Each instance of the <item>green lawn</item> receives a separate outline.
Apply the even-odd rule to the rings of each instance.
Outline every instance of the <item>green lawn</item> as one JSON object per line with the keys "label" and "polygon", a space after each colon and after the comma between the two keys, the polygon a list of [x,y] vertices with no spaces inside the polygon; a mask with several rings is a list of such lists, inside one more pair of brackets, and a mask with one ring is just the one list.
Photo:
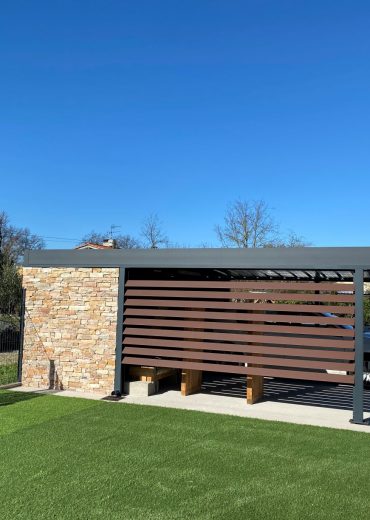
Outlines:
{"label": "green lawn", "polygon": [[17,363],[12,363],[8,364],[0,364],[0,386],[9,384],[14,383],[18,381],[18,367]]}
{"label": "green lawn", "polygon": [[0,390],[0,520],[15,519],[39,520],[120,519],[134,520],[271,519],[293,520],[316,519],[364,519],[369,517],[370,499],[370,438],[368,434],[184,411],[51,396],[40,396]]}

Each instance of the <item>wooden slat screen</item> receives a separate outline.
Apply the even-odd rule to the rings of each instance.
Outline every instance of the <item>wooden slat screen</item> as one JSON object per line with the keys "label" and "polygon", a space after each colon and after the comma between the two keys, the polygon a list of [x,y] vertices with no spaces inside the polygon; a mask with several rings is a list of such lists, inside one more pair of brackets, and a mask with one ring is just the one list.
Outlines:
{"label": "wooden slat screen", "polygon": [[354,287],[352,283],[323,282],[267,281],[189,281],[128,279],[125,290],[123,360],[124,364],[141,365],[184,369],[186,368],[230,373],[349,383],[354,383]]}

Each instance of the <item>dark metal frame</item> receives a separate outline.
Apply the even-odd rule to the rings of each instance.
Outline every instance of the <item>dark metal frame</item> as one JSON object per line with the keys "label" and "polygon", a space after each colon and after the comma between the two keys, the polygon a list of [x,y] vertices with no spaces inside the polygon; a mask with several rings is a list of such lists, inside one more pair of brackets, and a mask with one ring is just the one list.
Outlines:
{"label": "dark metal frame", "polygon": [[114,389],[112,395],[119,397],[121,396],[123,387],[122,380],[122,361],[123,323],[124,301],[124,296],[126,273],[125,268],[121,267],[119,270],[118,300],[117,309],[116,345],[115,372]]}
{"label": "dark metal frame", "polygon": [[24,261],[24,266],[43,267],[99,267],[154,268],[191,268],[262,269],[353,270],[359,268],[365,270],[370,269],[370,247],[356,247],[340,248],[299,248],[221,249],[147,249],[75,250],[34,250],[25,252]]}
{"label": "dark metal frame", "polygon": [[20,340],[19,344],[18,365],[18,382],[21,382],[22,378],[22,367],[23,355],[24,333],[25,313],[26,291],[25,289],[22,289],[22,298],[20,312]]}
{"label": "dark metal frame", "polygon": [[370,247],[333,247],[328,248],[277,248],[255,249],[179,249],[85,250],[39,250],[25,252],[24,267],[120,267],[116,355],[116,372],[114,393],[122,392],[122,378],[120,358],[122,354],[122,343],[125,270],[129,268],[218,269],[260,269],[313,270],[317,271],[330,270],[348,270],[354,272],[355,291],[356,297],[355,306],[356,310],[355,327],[355,381],[353,395],[353,422],[363,425],[363,285],[364,279],[369,279],[370,261]]}
{"label": "dark metal frame", "polygon": [[363,288],[364,274],[362,269],[356,269],[354,274],[355,294],[355,383],[353,389],[353,419],[350,421],[357,424],[364,424],[363,399],[363,373],[364,355],[363,332],[364,325],[363,314]]}

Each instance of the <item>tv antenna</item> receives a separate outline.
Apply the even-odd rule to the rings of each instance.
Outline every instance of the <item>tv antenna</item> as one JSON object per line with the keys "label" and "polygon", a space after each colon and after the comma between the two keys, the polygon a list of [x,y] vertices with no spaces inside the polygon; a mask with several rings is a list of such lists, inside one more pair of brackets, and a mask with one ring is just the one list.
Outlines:
{"label": "tv antenna", "polygon": [[112,240],[113,238],[113,236],[115,232],[115,230],[121,228],[121,226],[116,225],[112,224],[110,227],[109,236]]}

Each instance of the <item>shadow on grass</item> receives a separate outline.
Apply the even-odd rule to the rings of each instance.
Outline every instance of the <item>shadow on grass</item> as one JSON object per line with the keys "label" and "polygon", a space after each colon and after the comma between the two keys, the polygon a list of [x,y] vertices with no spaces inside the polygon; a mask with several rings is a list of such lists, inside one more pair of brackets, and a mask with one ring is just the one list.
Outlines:
{"label": "shadow on grass", "polygon": [[43,394],[23,392],[17,392],[6,390],[0,392],[0,407],[15,404],[19,402],[26,401],[36,398],[39,398],[44,396]]}

